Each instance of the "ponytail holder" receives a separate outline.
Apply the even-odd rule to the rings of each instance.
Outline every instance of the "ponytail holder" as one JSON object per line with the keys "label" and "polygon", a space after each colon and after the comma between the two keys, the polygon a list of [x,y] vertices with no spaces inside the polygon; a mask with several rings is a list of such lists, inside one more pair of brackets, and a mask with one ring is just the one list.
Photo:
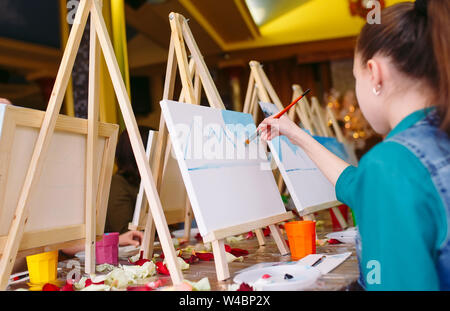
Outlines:
{"label": "ponytail holder", "polygon": [[427,16],[427,0],[416,0],[415,3],[415,9],[420,15]]}

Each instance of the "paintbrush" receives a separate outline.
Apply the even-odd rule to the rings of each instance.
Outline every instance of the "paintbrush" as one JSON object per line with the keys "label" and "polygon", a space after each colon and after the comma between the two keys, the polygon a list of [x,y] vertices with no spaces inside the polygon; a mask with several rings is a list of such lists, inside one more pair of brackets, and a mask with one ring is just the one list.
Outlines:
{"label": "paintbrush", "polygon": [[326,256],[324,255],[322,256],[312,264],[311,263],[311,267],[315,267],[316,266],[320,263],[325,259],[326,259]]}
{"label": "paintbrush", "polygon": [[[310,92],[310,89],[307,89],[302,95],[297,98],[290,104],[277,114],[273,117],[276,119],[280,118],[283,114],[284,114],[293,106],[306,95]],[[251,136],[251,137],[246,140],[246,144],[248,145],[253,140],[260,134],[258,130]]]}

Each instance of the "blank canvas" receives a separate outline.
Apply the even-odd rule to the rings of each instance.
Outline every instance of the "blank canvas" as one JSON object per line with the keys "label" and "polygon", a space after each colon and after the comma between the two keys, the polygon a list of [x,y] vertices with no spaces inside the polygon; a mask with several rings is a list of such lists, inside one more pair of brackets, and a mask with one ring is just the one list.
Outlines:
{"label": "blank canvas", "polygon": [[[279,136],[272,139],[268,144],[272,154],[285,182],[290,194],[297,209],[301,211],[307,208],[313,208],[319,206],[330,206],[337,201],[334,187],[322,173],[308,156],[302,148],[290,142],[286,136]],[[333,137],[322,137],[314,136],[315,139],[336,155],[348,161],[348,155],[344,146]],[[279,111],[274,104],[269,103],[259,102],[261,108],[266,116],[273,115]]]}
{"label": "blank canvas", "polygon": [[[164,100],[161,104],[162,112],[164,116],[180,169],[200,232],[202,236],[216,230],[238,225],[281,214],[286,212],[273,175],[263,148],[254,141],[247,147],[245,141],[247,137],[255,132],[256,128],[251,115],[237,112]],[[255,153],[260,154],[255,158]]]}

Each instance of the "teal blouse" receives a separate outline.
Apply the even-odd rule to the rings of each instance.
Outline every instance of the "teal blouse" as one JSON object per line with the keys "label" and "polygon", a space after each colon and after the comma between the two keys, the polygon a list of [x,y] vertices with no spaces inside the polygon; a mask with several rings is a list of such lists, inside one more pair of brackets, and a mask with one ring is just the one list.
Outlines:
{"label": "teal blouse", "polygon": [[[350,166],[343,171],[336,184],[337,199],[348,205],[353,210],[361,237],[362,247],[360,266],[368,290],[439,290],[439,281],[436,266],[438,251],[447,234],[446,212],[442,201],[427,170],[416,156],[405,147],[394,142],[381,142],[362,157],[358,167]],[[402,120],[387,136],[389,138],[410,127],[425,117],[427,109],[414,112]]]}

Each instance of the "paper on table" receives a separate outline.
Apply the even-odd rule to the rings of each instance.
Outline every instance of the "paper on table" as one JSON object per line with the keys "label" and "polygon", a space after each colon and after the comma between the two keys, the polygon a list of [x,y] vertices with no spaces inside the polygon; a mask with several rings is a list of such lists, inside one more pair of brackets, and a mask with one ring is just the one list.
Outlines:
{"label": "paper on table", "polygon": [[327,274],[338,266],[348,258],[351,254],[351,252],[344,252],[346,253],[334,254],[335,255],[327,254],[312,254],[305,257],[298,261],[276,262],[260,263],[247,268],[241,270],[237,272],[237,274],[251,270],[264,268],[273,266],[294,265],[311,265],[315,263],[320,257],[324,256],[327,257],[320,262],[320,263],[315,266],[323,274]]}
{"label": "paper on table", "polygon": [[334,232],[328,234],[325,236],[329,239],[335,239],[343,243],[355,244],[355,239],[357,235],[357,228],[355,227],[351,227],[346,230],[342,231]]}
{"label": "paper on table", "polygon": [[312,254],[305,257],[298,261],[298,264],[309,265],[313,264],[321,257],[325,255],[327,257],[314,267],[320,270],[322,274],[326,274],[333,270],[348,258],[351,254],[351,252],[346,252],[344,253],[331,255],[319,254]]}

